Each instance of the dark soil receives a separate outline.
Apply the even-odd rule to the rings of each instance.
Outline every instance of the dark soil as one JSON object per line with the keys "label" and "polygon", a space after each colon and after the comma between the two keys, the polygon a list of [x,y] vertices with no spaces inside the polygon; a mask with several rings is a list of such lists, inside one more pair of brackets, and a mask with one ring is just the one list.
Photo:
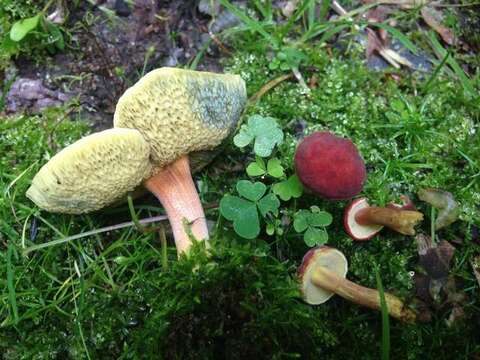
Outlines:
{"label": "dark soil", "polygon": [[[196,1],[162,1],[148,0],[136,1],[132,7],[119,0],[109,1],[93,6],[87,2],[81,2],[76,9],[70,9],[70,16],[65,27],[71,31],[65,35],[71,48],[50,58],[40,65],[29,59],[20,58],[15,64],[18,70],[17,79],[37,81],[34,85],[40,80],[47,89],[41,89],[43,93],[61,93],[63,98],[78,98],[82,118],[90,121],[96,131],[112,126],[112,118],[117,100],[124,91],[141,77],[142,73],[161,66],[181,66],[192,62],[209,38],[208,31],[209,16],[197,12]],[[35,112],[42,108],[42,104],[48,104],[58,101],[57,97],[48,100],[42,95],[16,95],[15,106],[7,107],[7,111],[12,112],[24,110]],[[222,71],[219,62],[220,53],[213,42],[204,55],[197,69],[217,72]]]}

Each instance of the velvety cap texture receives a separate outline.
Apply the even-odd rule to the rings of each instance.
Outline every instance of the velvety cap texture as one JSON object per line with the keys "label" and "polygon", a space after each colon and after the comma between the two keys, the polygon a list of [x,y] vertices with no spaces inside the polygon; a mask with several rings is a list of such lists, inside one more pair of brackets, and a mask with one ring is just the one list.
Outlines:
{"label": "velvety cap texture", "polygon": [[304,139],[297,148],[295,156],[295,165],[298,176],[304,185],[312,191],[322,197],[334,200],[351,198],[360,192],[366,179],[366,170],[364,162],[357,149],[350,140],[338,137],[328,132],[316,132]]}
{"label": "velvety cap texture", "polygon": [[152,150],[152,160],[157,167],[163,166],[190,152],[211,149],[219,145],[235,126],[246,102],[246,91],[244,82],[238,75],[219,74],[164,67],[151,71],[142,78],[122,95],[118,102],[114,116],[114,127],[138,129],[150,145]]}
{"label": "velvety cap texture", "polygon": [[107,130],[87,136],[62,150],[48,161],[35,176],[26,195],[39,207],[52,212],[78,214],[97,210],[109,205],[123,197],[141,183],[144,178],[148,177],[151,171],[151,165],[149,161],[150,149],[148,144],[137,130],[116,128]]}

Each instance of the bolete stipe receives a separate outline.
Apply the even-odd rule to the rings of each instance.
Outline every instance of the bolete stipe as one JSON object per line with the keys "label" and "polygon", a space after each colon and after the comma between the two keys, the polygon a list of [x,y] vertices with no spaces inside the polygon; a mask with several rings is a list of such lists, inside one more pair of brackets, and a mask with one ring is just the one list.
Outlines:
{"label": "bolete stipe", "polygon": [[[301,265],[298,270],[298,275],[301,285],[301,289],[304,300],[309,304],[314,305],[318,305],[327,301],[335,294],[340,296],[351,302],[377,310],[381,309],[380,295],[377,290],[364,287],[356,284],[346,279],[346,275],[348,270],[348,263],[343,253],[336,249],[325,246],[321,246],[308,251],[304,257]],[[386,303],[390,316],[405,322],[414,322],[416,318],[415,312],[410,309],[397,297],[388,293],[384,293]]]}
{"label": "bolete stipe", "polygon": [[415,235],[415,225],[423,220],[423,214],[415,210],[413,203],[408,198],[404,198],[404,205],[394,204],[390,204],[385,207],[370,206],[366,198],[358,198],[351,202],[349,206],[345,209],[344,216],[344,229],[353,240],[362,241],[369,240],[380,232],[385,226],[399,233],[406,235]]}
{"label": "bolete stipe", "polygon": [[362,190],[366,177],[366,170],[364,162],[356,147],[350,140],[338,137],[329,132],[316,132],[304,138],[302,142],[298,145],[295,155],[295,167],[299,178],[304,185],[316,194],[326,199],[335,200],[349,199],[356,195]]}
{"label": "bolete stipe", "polygon": [[[114,129],[88,136],[63,150],[46,164],[35,177],[26,195],[39,206],[50,211],[78,214],[97,210],[125,197],[127,192],[132,190],[141,183],[159,199],[165,209],[171,225],[178,253],[187,252],[191,245],[191,237],[200,240],[208,240],[208,231],[202,206],[191,175],[188,155],[193,152],[213,149],[221,143],[235,127],[246,102],[245,82],[238,76],[169,68],[159,68],[148,73],[122,95],[117,105],[114,117]],[[123,142],[135,141],[134,146],[117,143],[113,134],[126,134]],[[133,177],[121,178],[124,172]]]}

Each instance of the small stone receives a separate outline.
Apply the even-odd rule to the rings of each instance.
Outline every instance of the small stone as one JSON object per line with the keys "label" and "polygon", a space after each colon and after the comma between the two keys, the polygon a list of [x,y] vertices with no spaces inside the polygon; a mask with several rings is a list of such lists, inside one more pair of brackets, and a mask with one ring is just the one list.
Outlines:
{"label": "small stone", "polygon": [[125,1],[123,0],[116,0],[115,3],[114,7],[115,11],[118,16],[127,17],[130,15],[131,11],[129,7]]}

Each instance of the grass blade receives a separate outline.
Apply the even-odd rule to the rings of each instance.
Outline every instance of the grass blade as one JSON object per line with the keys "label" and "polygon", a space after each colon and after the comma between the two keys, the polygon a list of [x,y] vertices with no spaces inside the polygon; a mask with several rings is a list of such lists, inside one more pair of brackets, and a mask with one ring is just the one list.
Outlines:
{"label": "grass blade", "polygon": [[331,4],[331,0],[322,0],[320,7],[319,16],[320,21],[325,20],[326,20],[328,12],[330,8]]}
{"label": "grass blade", "polygon": [[[466,92],[473,96],[479,95],[478,94],[470,80],[465,73],[453,56],[449,56],[446,61],[461,82]],[[433,32],[425,32],[426,36],[430,43],[434,51],[439,58],[445,58],[448,53],[446,49],[441,45],[436,36]]]}
{"label": "grass blade", "polygon": [[281,41],[289,32],[292,28],[294,24],[305,12],[313,1],[314,0],[304,0],[301,5],[289,19],[287,23],[283,29],[281,31],[279,37]]}
{"label": "grass blade", "polygon": [[[44,248],[57,245],[90,236],[106,232],[117,230],[128,227],[135,226],[135,224],[132,220],[128,222],[126,222],[97,229],[92,230],[78,234],[66,237],[62,236],[62,238],[51,241],[44,243],[34,245],[24,249],[23,254],[25,256],[34,251]],[[141,226],[155,222],[168,220],[167,216],[163,215],[158,216],[139,220],[138,222]]]}
{"label": "grass blade", "polygon": [[427,94],[429,89],[430,89],[430,86],[437,77],[443,67],[446,63],[449,56],[450,56],[450,52],[447,52],[440,64],[437,66],[427,82],[424,86],[423,89],[425,90],[423,91],[426,95]]}
{"label": "grass blade", "polygon": [[7,279],[8,297],[11,308],[12,309],[14,324],[18,324],[18,309],[16,299],[16,294],[14,282],[14,271],[12,263],[13,252],[14,250],[14,246],[12,242],[9,242],[7,253]]}
{"label": "grass blade", "polygon": [[249,17],[246,13],[236,6],[232,4],[227,0],[218,0],[221,4],[241,20],[250,30],[255,31],[259,33],[267,40],[277,45],[278,43],[274,37],[266,31],[260,23],[256,20]]}
{"label": "grass blade", "polygon": [[385,295],[382,282],[379,273],[378,267],[375,267],[375,270],[377,286],[380,298],[381,311],[382,319],[382,334],[381,357],[382,360],[389,360],[390,348],[390,330],[388,309],[386,304]]}

